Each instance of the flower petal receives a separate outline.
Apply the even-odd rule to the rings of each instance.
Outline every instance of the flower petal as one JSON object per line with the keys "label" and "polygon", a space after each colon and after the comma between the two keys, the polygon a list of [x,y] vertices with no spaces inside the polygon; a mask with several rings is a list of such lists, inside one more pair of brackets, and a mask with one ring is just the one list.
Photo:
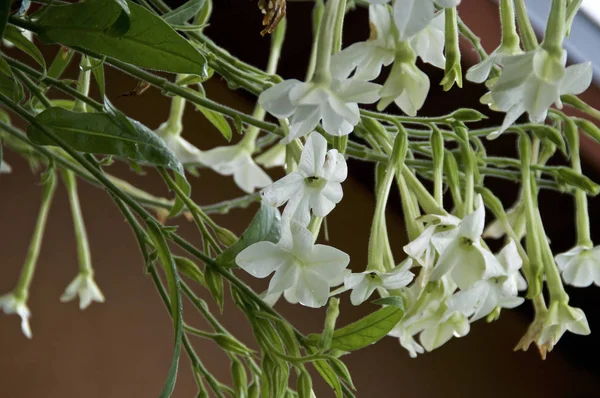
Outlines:
{"label": "flower petal", "polygon": [[236,262],[238,266],[256,278],[265,278],[279,267],[287,263],[291,255],[290,253],[282,249],[277,245],[271,242],[263,241],[254,244],[248,247],[238,254],[236,258]]}

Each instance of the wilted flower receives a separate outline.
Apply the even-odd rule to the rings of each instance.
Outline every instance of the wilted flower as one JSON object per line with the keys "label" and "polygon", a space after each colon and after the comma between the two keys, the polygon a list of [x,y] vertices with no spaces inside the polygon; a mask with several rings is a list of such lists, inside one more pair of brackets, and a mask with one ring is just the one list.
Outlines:
{"label": "wilted flower", "polygon": [[540,334],[536,342],[542,353],[550,352],[565,332],[569,331],[575,334],[582,335],[590,335],[590,330],[586,316],[581,309],[570,307],[568,303],[560,302],[551,302],[548,315],[544,323]]}

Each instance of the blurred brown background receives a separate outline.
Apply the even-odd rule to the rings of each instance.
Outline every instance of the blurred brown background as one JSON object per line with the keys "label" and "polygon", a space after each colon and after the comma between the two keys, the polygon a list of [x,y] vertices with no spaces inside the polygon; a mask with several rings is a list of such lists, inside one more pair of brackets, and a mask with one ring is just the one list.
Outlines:
{"label": "blurred brown background", "polygon": [[[145,276],[137,245],[126,223],[107,195],[97,188],[80,182],[80,194],[96,272],[96,280],[108,300],[80,312],[76,303],[60,303],[59,296],[78,271],[72,223],[64,187],[57,191],[29,301],[33,338],[30,342],[21,334],[18,317],[0,314],[0,398],[89,398],[156,397],[163,386],[172,353],[172,326],[149,277]],[[548,359],[542,362],[533,348],[527,353],[511,351],[532,318],[528,304],[517,311],[505,311],[495,324],[475,323],[468,337],[453,340],[441,348],[412,360],[396,340],[390,338],[345,358],[358,389],[357,397],[590,397],[599,396],[599,368],[594,357],[599,351],[596,334],[586,337],[566,335]],[[8,292],[16,281],[35,221],[41,193],[37,175],[31,173],[26,163],[7,150],[6,159],[13,167],[13,174],[0,176],[0,246],[1,262],[0,293]],[[374,207],[371,165],[350,161],[351,177],[344,185],[344,199],[328,219],[331,244],[351,254],[353,270],[362,271],[365,263],[370,221]],[[259,36],[260,18],[254,0],[218,0],[208,34],[242,59],[264,67],[269,40]],[[135,81],[112,69],[107,69],[108,95],[123,112],[154,129],[167,118],[169,100],[151,88],[142,97],[116,98],[135,87]],[[290,3],[287,41],[279,71],[286,77],[303,77],[310,41],[310,3]],[[548,231],[556,251],[569,249],[573,242],[571,199],[566,196],[545,193],[541,205],[549,223]],[[460,12],[478,34],[489,36],[484,43],[489,50],[497,44],[498,25],[494,5],[485,1],[464,0]],[[231,180],[204,170],[200,179],[193,178],[193,198],[202,205],[241,195]],[[443,114],[458,106],[476,107],[483,87],[469,86],[445,94],[436,88],[422,114]],[[189,106],[184,120],[186,138],[203,149],[226,144],[219,134]],[[305,333],[321,329],[323,312],[281,302],[277,308]],[[210,98],[250,113],[253,99],[241,91],[232,92],[216,77],[205,86]],[[222,381],[229,381],[227,359],[209,342],[192,339],[202,360]],[[595,287],[570,292],[573,304],[586,310],[592,331],[598,333],[598,291]],[[244,319],[230,300],[221,321],[253,347],[252,335]],[[390,232],[397,258],[401,258],[405,238],[397,197],[389,208]],[[132,176],[121,163],[110,170],[157,194],[168,195],[156,174],[149,170],[147,176]],[[183,354],[174,398],[193,397],[197,391],[186,358]],[[367,18],[364,10],[349,14],[346,42],[367,38]],[[217,220],[240,234],[256,209],[256,205],[248,210],[235,210]],[[355,309],[344,296],[340,324],[351,322],[373,309],[367,305]],[[515,185],[495,180],[493,187],[509,204],[516,194]],[[515,151],[513,139],[495,141],[490,151],[500,153]],[[193,225],[179,219],[181,233],[196,243],[199,236]],[[190,307],[184,308],[186,320],[195,327],[206,326]],[[317,397],[333,397],[328,387],[315,376]],[[432,77],[432,87],[442,78],[442,72],[425,67]],[[242,272],[237,273],[260,291],[266,284],[248,279]],[[591,218],[597,219],[598,201],[592,201]],[[592,166],[586,170],[599,182]],[[198,289],[198,294],[208,299],[207,293]]]}

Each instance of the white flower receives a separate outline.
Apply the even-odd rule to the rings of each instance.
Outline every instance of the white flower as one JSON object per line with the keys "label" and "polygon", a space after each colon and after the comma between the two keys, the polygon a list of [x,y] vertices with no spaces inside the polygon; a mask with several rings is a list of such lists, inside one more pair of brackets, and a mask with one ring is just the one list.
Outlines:
{"label": "white flower", "polygon": [[373,103],[379,99],[379,91],[381,86],[374,83],[359,81],[355,79],[332,79],[329,85],[310,82],[303,82],[292,79],[278,84],[263,92],[259,98],[260,105],[271,114],[278,118],[290,118],[290,130],[288,135],[284,140],[284,144],[303,136],[313,131],[322,119],[324,131],[334,136],[341,136],[350,134],[360,118],[358,103]]}
{"label": "white flower", "polygon": [[593,282],[596,286],[600,286],[600,247],[591,248],[582,246],[577,246],[562,254],[557,255],[555,258],[557,264],[562,273],[563,280],[568,284],[577,287],[589,287]]}
{"label": "white flower", "polygon": [[[524,202],[519,201],[518,203],[505,212],[509,223],[519,240],[525,236],[525,209]],[[482,236],[485,238],[500,239],[506,235],[506,231],[503,222],[497,218],[487,226]]]}
{"label": "white flower", "polygon": [[12,169],[9,164],[3,161],[0,164],[0,174],[5,173],[11,173]]}
{"label": "white flower", "polygon": [[418,264],[425,268],[431,268],[435,262],[436,250],[432,243],[432,238],[434,234],[453,228],[460,224],[460,219],[451,215],[444,216],[436,215],[427,215],[429,216],[420,217],[419,220],[424,221],[429,221],[430,223],[421,234],[421,235],[408,244],[404,246],[403,250],[412,258],[416,260]]}
{"label": "white flower", "polygon": [[427,27],[410,39],[409,42],[415,52],[424,62],[429,63],[439,68],[444,69],[445,67],[445,57],[444,53],[445,41],[445,20],[444,13],[440,11],[427,26]]}
{"label": "white flower", "polygon": [[[262,300],[270,306],[274,306],[279,299],[283,293],[281,292],[269,293],[268,290],[261,294]],[[338,276],[330,280],[330,287],[336,287],[343,284],[346,277],[351,274],[351,270],[345,268]],[[332,291],[328,296],[332,297],[342,292],[343,291]]]}
{"label": "white flower", "polygon": [[[399,39],[403,41],[408,39],[415,35],[427,27],[434,17],[435,9],[434,0],[395,0],[393,8],[394,21],[398,31]],[[435,0],[435,2],[442,7],[449,8],[458,6],[462,0]],[[389,0],[366,0],[373,4],[384,4],[389,2]]]}
{"label": "white flower", "polygon": [[518,253],[515,242],[511,240],[509,244],[499,253],[498,259],[506,274],[498,277],[480,281],[474,284],[470,289],[463,291],[457,293],[448,300],[448,304],[449,308],[470,308],[466,312],[472,322],[479,320],[494,311],[496,307],[505,308],[514,308],[520,305],[524,302],[523,298],[517,296],[519,290],[525,290],[527,285],[519,270],[522,265],[522,260]]}
{"label": "white flower", "polygon": [[414,62],[405,62],[399,57],[394,64],[390,73],[380,93],[381,99],[376,108],[381,111],[387,107],[390,103],[395,102],[398,107],[405,113],[410,116],[415,116],[417,112],[423,105],[427,97],[430,86],[430,82],[429,77],[416,66]]}
{"label": "white flower", "polygon": [[256,243],[243,250],[236,258],[236,263],[247,272],[258,278],[264,278],[275,272],[270,282],[267,296],[283,292],[286,299],[292,303],[299,303],[306,306],[315,308],[324,306],[327,302],[332,281],[339,276],[349,263],[349,255],[333,247],[313,243],[313,236],[310,231],[295,222],[291,222],[288,228],[283,228],[281,240],[276,244],[265,241]]}
{"label": "white flower", "polygon": [[425,350],[431,351],[439,347],[447,342],[453,337],[459,338],[467,335],[470,330],[469,322],[466,315],[459,311],[444,310],[445,305],[441,306],[436,315],[437,319],[434,317],[420,334],[420,342]]}
{"label": "white flower", "polygon": [[222,175],[232,175],[236,184],[243,190],[248,193],[254,192],[255,188],[262,188],[272,183],[271,179],[252,159],[251,152],[246,146],[240,145],[233,145],[231,146],[218,147],[202,153],[200,158],[202,163]]}
{"label": "white flower", "polygon": [[15,296],[13,292],[2,296],[0,296],[0,306],[6,314],[15,314],[15,313],[21,317],[21,328],[24,335],[28,338],[32,339],[32,334],[29,322],[29,319],[31,315],[30,311],[28,308],[24,299],[20,299]]}
{"label": "white flower", "polygon": [[171,134],[164,137],[161,137],[165,143],[167,147],[176,157],[182,164],[195,164],[202,163],[202,151],[190,143],[182,137],[178,135]]}
{"label": "white flower", "polygon": [[484,248],[480,242],[484,227],[485,219],[485,209],[480,195],[478,195],[476,210],[464,218],[457,228],[435,234],[432,238],[432,242],[440,255],[436,265],[431,274],[431,281],[439,280],[443,275],[450,273],[454,281],[462,290],[466,290],[478,281],[502,275],[503,271],[502,267],[490,251]]}
{"label": "white flower", "polygon": [[487,80],[494,65],[502,66],[504,57],[515,55],[520,53],[519,49],[514,50],[501,45],[495,50],[485,59],[470,68],[467,72],[466,76],[467,80],[477,83],[482,83]]}
{"label": "white flower", "polygon": [[549,108],[553,103],[562,108],[560,96],[567,94],[579,94],[586,90],[591,83],[593,73],[590,62],[570,66],[565,69],[566,57],[566,51],[560,60],[553,57],[541,47],[533,51],[517,55],[503,57],[503,69],[500,77],[491,89],[491,96],[486,96],[492,109],[506,112],[506,116],[500,130],[491,134],[489,138],[495,138],[512,125],[523,113],[527,112],[531,121],[535,123],[541,123],[545,120]]}
{"label": "white flower", "polygon": [[382,66],[386,66],[390,64],[394,61],[395,53],[395,42],[391,17],[390,13],[387,7],[382,5],[371,5],[369,8],[370,30],[370,35],[369,40],[362,42],[354,43],[340,52],[336,53],[332,58],[331,65],[332,73],[336,76],[348,77],[355,70],[353,78],[367,81],[375,79],[380,74]]}
{"label": "white flower", "polygon": [[80,273],[67,287],[60,299],[63,302],[67,302],[73,299],[78,295],[80,299],[80,309],[82,310],[88,307],[92,301],[103,303],[105,299],[102,293],[95,282],[92,275],[88,273]]}
{"label": "white flower", "polygon": [[586,316],[581,309],[570,307],[567,303],[559,302],[552,302],[550,306],[547,318],[537,339],[536,343],[542,352],[550,352],[565,332],[569,331],[575,334],[582,335],[590,335],[590,330]]}
{"label": "white flower", "polygon": [[286,145],[279,143],[274,145],[270,148],[255,158],[255,162],[260,165],[266,168],[283,167],[286,165]]}
{"label": "white flower", "polygon": [[366,271],[361,273],[351,274],[346,277],[344,281],[344,285],[346,289],[352,289],[351,298],[352,305],[358,306],[367,300],[376,289],[383,290],[382,295],[386,295],[389,290],[399,289],[408,285],[414,279],[414,274],[409,270],[413,262],[409,259],[406,263],[397,267],[389,272],[383,273],[373,270]]}
{"label": "white flower", "polygon": [[344,157],[334,149],[327,151],[327,143],[324,137],[317,133],[312,133],[308,138],[303,150],[297,171],[291,173],[264,189],[262,193],[263,200],[272,205],[278,207],[288,202],[283,213],[284,217],[290,217],[305,226],[309,223],[311,209],[315,216],[326,217],[341,200],[343,196],[341,184],[347,177],[347,166]]}

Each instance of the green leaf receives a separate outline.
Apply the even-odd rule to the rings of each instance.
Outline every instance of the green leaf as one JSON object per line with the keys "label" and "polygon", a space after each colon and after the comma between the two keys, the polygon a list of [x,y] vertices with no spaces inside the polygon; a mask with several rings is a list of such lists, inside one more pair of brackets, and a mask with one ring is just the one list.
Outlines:
{"label": "green leaf", "polygon": [[46,69],[46,63],[43,56],[37,47],[29,40],[23,35],[19,29],[11,25],[7,25],[4,34],[4,38],[9,41],[22,51],[26,53],[32,57],[45,71]]}
{"label": "green leaf", "polygon": [[[0,92],[11,98],[14,102],[19,103],[23,100],[24,96],[23,86],[17,78],[13,75],[11,70],[11,75],[7,75],[3,72],[0,73]],[[0,66],[0,69],[4,69],[4,66]],[[4,59],[1,60],[4,61]]]}
{"label": "green leaf", "polygon": [[[167,167],[183,175],[183,167],[176,157],[166,146],[163,141],[144,125],[119,113],[115,116],[104,113],[78,113],[56,107],[48,109],[36,116],[36,120],[46,127],[52,130],[76,150],[89,153],[119,156],[143,163]],[[28,137],[35,143],[39,145],[54,145],[43,132],[31,124],[27,130]]]}
{"label": "green leaf", "polygon": [[50,42],[57,42],[70,47],[80,47],[142,67],[176,73],[195,74],[202,76],[206,74],[206,59],[195,47],[182,37],[160,18],[144,8],[130,1],[126,1],[131,13],[130,17],[131,25],[127,32],[119,37],[114,37],[115,32],[113,27],[124,12],[122,7],[113,1],[99,0],[90,0],[85,2],[52,7],[47,10],[38,22],[39,28],[37,33],[41,39]]}
{"label": "green leaf", "polygon": [[98,87],[101,96],[105,98],[105,83],[104,66],[104,62],[102,61],[91,69]]}
{"label": "green leaf", "polygon": [[329,364],[324,360],[318,360],[311,363],[319,373],[325,382],[331,387],[335,394],[337,398],[342,398],[343,396],[341,385],[338,377],[335,372]]}
{"label": "green leaf", "polygon": [[[374,312],[358,321],[344,327],[335,331],[334,334],[331,348],[344,351],[355,351],[371,345],[386,336],[402,318],[404,314],[404,310],[393,306],[389,306]],[[311,342],[316,344],[319,340],[319,335],[312,335],[308,337]]]}
{"label": "green leaf", "polygon": [[206,118],[215,128],[217,128],[224,138],[230,141],[232,137],[232,130],[226,118],[222,114],[218,113],[206,108],[196,105],[196,107]]}
{"label": "green leaf", "polygon": [[173,322],[175,333],[174,352],[166,383],[158,398],[166,398],[170,397],[174,389],[176,381],[183,334],[182,306],[180,280],[177,271],[176,265],[169,248],[163,233],[157,225],[153,223],[148,223],[148,233],[157,251],[159,259],[163,267],[166,277],[169,290],[170,308],[169,308]]}
{"label": "green leaf", "polygon": [[402,297],[398,296],[389,296],[387,297],[380,298],[371,302],[374,304],[379,305],[391,306],[404,310],[404,303]]}
{"label": "green leaf", "polygon": [[116,4],[120,6],[124,12],[128,15],[131,15],[131,12],[127,2],[127,0],[114,0]]}
{"label": "green leaf", "polygon": [[6,0],[1,2],[0,7],[0,40],[4,37],[4,33],[10,13],[10,11],[11,1],[6,1]]}
{"label": "green leaf", "polygon": [[251,222],[238,241],[232,245],[217,257],[216,261],[220,266],[229,267],[235,267],[235,257],[243,250],[254,243],[262,241],[269,241],[275,243],[278,241],[281,235],[281,216],[277,208],[261,202],[261,207],[254,217]]}
{"label": "green leaf", "polygon": [[183,4],[179,7],[169,12],[162,15],[163,20],[168,23],[174,25],[182,25],[189,20],[195,16],[200,10],[204,4],[205,0],[189,0]]}

